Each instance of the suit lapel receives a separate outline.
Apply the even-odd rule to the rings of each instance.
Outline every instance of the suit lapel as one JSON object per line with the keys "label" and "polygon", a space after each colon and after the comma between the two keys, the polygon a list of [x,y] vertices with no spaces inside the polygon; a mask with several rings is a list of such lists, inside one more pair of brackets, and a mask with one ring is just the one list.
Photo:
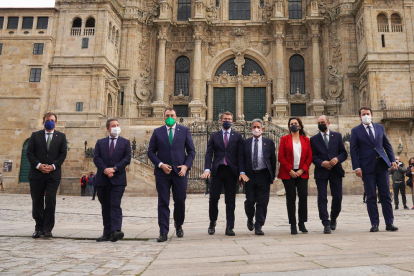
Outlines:
{"label": "suit lapel", "polygon": [[379,137],[378,139],[379,135],[379,129],[377,125],[378,124],[374,124],[373,122],[373,126],[375,131],[375,136],[374,134],[375,138],[375,144],[377,144]]}
{"label": "suit lapel", "polygon": [[51,150],[53,146],[57,143],[57,140],[59,135],[57,131],[55,130],[52,136],[53,136],[50,144],[49,151]]}
{"label": "suit lapel", "polygon": [[46,137],[45,130],[43,130],[39,132],[39,137],[40,135],[41,142],[44,147],[45,150],[47,151]]}
{"label": "suit lapel", "polygon": [[249,138],[247,139],[248,143],[248,153],[249,163],[247,164],[252,164],[252,144],[253,138]]}
{"label": "suit lapel", "polygon": [[328,142],[328,149],[330,149],[333,142],[331,141],[334,139],[334,135],[332,131],[330,131],[329,137],[330,135]]}
{"label": "suit lapel", "polygon": [[222,131],[221,129],[218,133],[220,144],[221,144],[223,149],[225,149],[224,138],[224,136]]}
{"label": "suit lapel", "polygon": [[167,127],[164,126],[160,128],[161,134],[164,138],[168,146],[169,145],[171,148],[171,144],[170,146],[168,135],[169,131]]}
{"label": "suit lapel", "polygon": [[288,136],[288,140],[289,152],[292,157],[294,156],[293,151],[293,141],[292,136],[290,133]]}
{"label": "suit lapel", "polygon": [[320,132],[316,135],[318,135],[318,137],[316,137],[317,141],[319,142],[321,146],[319,147],[322,148],[327,149],[325,142]]}
{"label": "suit lapel", "polygon": [[361,129],[361,132],[362,130],[363,134],[367,140],[371,142],[372,144],[372,142],[367,132],[366,128],[364,124],[362,124],[360,125]]}
{"label": "suit lapel", "polygon": [[174,133],[172,146],[174,146],[176,141],[177,141],[178,137],[177,139],[178,136],[181,132],[180,128],[178,124],[176,124],[175,133]]}

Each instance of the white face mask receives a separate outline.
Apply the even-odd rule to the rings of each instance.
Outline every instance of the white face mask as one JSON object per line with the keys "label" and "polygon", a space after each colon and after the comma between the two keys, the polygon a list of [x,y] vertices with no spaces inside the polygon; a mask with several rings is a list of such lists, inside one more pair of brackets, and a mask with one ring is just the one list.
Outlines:
{"label": "white face mask", "polygon": [[256,128],[252,130],[252,134],[255,136],[260,136],[262,133],[262,129],[258,129]]}
{"label": "white face mask", "polygon": [[111,135],[114,136],[118,136],[121,132],[121,128],[119,127],[115,127],[111,128]]}
{"label": "white face mask", "polygon": [[372,122],[372,117],[369,115],[364,115],[366,116],[362,116],[362,123],[368,125]]}

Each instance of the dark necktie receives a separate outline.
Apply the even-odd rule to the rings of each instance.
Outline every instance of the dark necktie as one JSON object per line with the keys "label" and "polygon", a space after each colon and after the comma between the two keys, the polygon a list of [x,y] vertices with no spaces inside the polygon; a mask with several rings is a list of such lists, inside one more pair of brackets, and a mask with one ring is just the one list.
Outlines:
{"label": "dark necktie", "polygon": [[369,131],[369,135],[372,143],[375,145],[375,139],[373,133],[371,129],[371,126],[369,126],[367,127]]}
{"label": "dark necktie", "polygon": [[170,146],[172,146],[173,140],[173,133],[172,128],[169,128],[169,140]]}
{"label": "dark necktie", "polygon": [[327,148],[328,148],[329,142],[327,138],[327,135],[329,134],[325,133],[324,136],[324,141]]}
{"label": "dark necktie", "polygon": [[[228,142],[228,135],[227,137],[228,132],[226,131],[224,136],[224,140],[225,148],[227,148]],[[227,164],[226,158],[224,155],[224,159],[223,161],[226,166]]]}
{"label": "dark necktie", "polygon": [[49,151],[51,140],[51,134],[53,133],[47,133],[48,137],[47,135],[47,150]]}
{"label": "dark necktie", "polygon": [[255,139],[254,148],[253,163],[253,168],[258,168],[258,139]]}
{"label": "dark necktie", "polygon": [[110,137],[111,141],[109,152],[111,158],[114,151],[114,142],[115,138],[111,138]]}

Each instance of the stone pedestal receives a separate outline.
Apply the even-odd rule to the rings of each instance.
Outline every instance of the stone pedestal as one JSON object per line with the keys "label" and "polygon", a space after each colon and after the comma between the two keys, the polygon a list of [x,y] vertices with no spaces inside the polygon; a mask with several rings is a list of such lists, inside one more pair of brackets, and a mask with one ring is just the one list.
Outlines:
{"label": "stone pedestal", "polygon": [[207,107],[206,107],[204,103],[199,100],[194,100],[190,102],[189,105],[191,116],[192,117],[205,119],[204,112]]}
{"label": "stone pedestal", "polygon": [[163,101],[156,101],[151,104],[151,105],[153,109],[153,114],[155,118],[162,118],[164,117],[164,113],[167,106],[165,102]]}
{"label": "stone pedestal", "polygon": [[273,116],[280,117],[284,117],[289,116],[288,109],[289,104],[286,100],[282,99],[278,99],[272,104],[273,110]]}

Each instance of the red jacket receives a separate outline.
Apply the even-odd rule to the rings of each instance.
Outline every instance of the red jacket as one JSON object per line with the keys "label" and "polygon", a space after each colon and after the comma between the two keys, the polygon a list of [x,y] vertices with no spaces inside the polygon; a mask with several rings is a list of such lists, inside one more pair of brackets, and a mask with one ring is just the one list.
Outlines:
{"label": "red jacket", "polygon": [[88,178],[86,177],[84,178],[83,176],[80,180],[81,186],[86,185],[88,182]]}
{"label": "red jacket", "polygon": [[[282,137],[280,142],[278,156],[278,160],[280,164],[280,170],[279,168],[278,178],[283,179],[292,179],[289,173],[293,168],[294,159],[293,150],[293,140],[291,134]],[[301,147],[302,147],[301,156],[299,167],[299,169],[303,169],[305,172],[300,177],[304,179],[309,179],[309,168],[312,162],[312,152],[309,138],[304,136],[300,135]]]}

